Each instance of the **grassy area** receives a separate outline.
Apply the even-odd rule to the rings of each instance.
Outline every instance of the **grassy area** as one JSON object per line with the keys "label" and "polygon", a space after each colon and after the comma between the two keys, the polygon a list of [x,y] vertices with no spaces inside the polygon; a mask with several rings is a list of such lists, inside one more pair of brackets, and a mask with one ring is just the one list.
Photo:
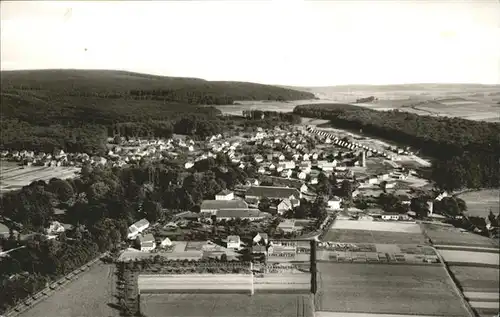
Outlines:
{"label": "grassy area", "polygon": [[337,229],[332,229],[325,235],[324,241],[329,241],[347,243],[366,243],[389,244],[424,244],[428,242],[423,235],[419,233],[389,232],[379,231],[359,230]]}
{"label": "grassy area", "polygon": [[71,167],[28,167],[20,168],[22,167],[15,168],[9,167],[2,170],[0,178],[0,191],[5,192],[3,191],[15,190],[27,185],[36,180],[43,180],[47,181],[54,177],[62,179],[73,178],[78,174],[81,168]]}
{"label": "grassy area", "polygon": [[496,215],[498,215],[500,211],[500,200],[499,193],[500,189],[487,189],[483,190],[464,193],[457,196],[462,199],[466,202],[467,206],[467,215],[472,216],[487,217],[490,210]]}
{"label": "grassy area", "polygon": [[495,292],[498,294],[500,291],[500,287],[499,274],[498,269],[494,268],[490,268],[462,266],[455,266],[451,265],[450,269],[456,279],[460,284],[461,289],[466,292],[468,291],[483,292]]}
{"label": "grassy area", "polygon": [[458,229],[454,227],[444,226],[436,224],[422,223],[421,226],[426,233],[427,236],[431,239],[433,244],[438,245],[459,245],[464,246],[487,247],[498,247],[498,241],[476,234],[467,232],[462,232]]}
{"label": "grassy area", "polygon": [[450,281],[442,267],[438,266],[419,266],[403,265],[399,266],[376,264],[363,264],[319,263],[318,267],[320,279],[319,291],[316,297],[316,310],[326,311],[389,314],[414,314],[444,316],[467,316],[467,312],[462,305],[459,295],[455,293]]}
{"label": "grassy area", "polygon": [[345,220],[336,220],[331,228],[332,230],[336,229],[351,230],[359,230],[380,231],[390,233],[398,232],[411,233],[419,233],[421,232],[418,224],[414,223],[403,222],[393,221],[367,221]]}
{"label": "grassy area", "polygon": [[457,250],[439,250],[439,252],[445,261],[451,263],[468,263],[480,265],[497,266],[497,268],[500,264],[499,253],[480,252],[476,252]]}
{"label": "grassy area", "polygon": [[172,317],[197,317],[201,316],[212,317],[280,317],[284,316],[291,317],[306,317],[313,316],[313,307],[309,296],[290,294],[264,294],[260,295],[256,294],[252,296],[245,295],[225,294],[198,294],[194,295],[190,294],[163,294],[159,295],[148,294],[146,295],[141,295],[141,312],[150,317],[164,317],[166,312]]}
{"label": "grassy area", "polygon": [[64,316],[94,317],[97,316],[119,316],[118,311],[114,308],[113,287],[112,283],[113,277],[113,265],[97,264],[88,271],[82,274],[74,281],[65,286],[46,299],[20,315],[22,317],[43,317]]}

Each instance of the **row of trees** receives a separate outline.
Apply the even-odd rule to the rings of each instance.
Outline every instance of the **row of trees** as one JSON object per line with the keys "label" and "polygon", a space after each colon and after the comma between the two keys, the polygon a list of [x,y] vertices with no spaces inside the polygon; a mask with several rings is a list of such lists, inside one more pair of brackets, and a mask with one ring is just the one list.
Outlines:
{"label": "row of trees", "polygon": [[425,154],[435,158],[436,162],[433,166],[432,177],[438,187],[448,190],[453,190],[465,187],[498,187],[500,182],[500,124],[488,122],[474,121],[458,118],[423,116],[395,110],[391,111],[379,111],[344,104],[298,105],[293,112],[303,116],[322,118],[331,120],[331,123],[338,127],[358,130],[402,144],[409,145],[421,150]]}
{"label": "row of trees", "polygon": [[244,117],[249,118],[254,120],[258,120],[266,118],[269,119],[275,119],[293,124],[297,124],[301,122],[301,118],[299,115],[291,113],[271,111],[253,110],[244,110],[242,113]]}

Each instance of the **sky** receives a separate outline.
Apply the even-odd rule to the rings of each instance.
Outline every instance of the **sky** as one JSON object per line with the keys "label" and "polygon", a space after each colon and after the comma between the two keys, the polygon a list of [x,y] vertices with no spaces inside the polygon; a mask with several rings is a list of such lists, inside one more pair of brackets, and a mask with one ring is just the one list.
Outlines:
{"label": "sky", "polygon": [[74,1],[4,1],[0,2],[1,22],[1,70],[70,68],[83,69],[115,69],[169,76],[197,77],[209,80],[232,80],[296,86],[322,86],[356,84],[457,83],[500,84],[500,0],[452,0],[444,1],[422,0],[349,1],[279,0],[254,0],[250,1],[227,0],[223,1]]}

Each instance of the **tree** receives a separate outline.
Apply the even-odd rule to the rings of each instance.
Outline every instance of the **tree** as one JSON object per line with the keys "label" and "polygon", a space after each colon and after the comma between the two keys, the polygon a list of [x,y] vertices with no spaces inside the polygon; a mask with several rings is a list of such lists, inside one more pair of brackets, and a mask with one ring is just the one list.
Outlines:
{"label": "tree", "polygon": [[351,200],[352,198],[352,194],[353,190],[352,183],[348,180],[344,179],[341,184],[340,193],[341,197]]}
{"label": "tree", "polygon": [[271,202],[270,202],[269,198],[265,197],[262,197],[259,202],[258,207],[259,210],[264,212],[268,212],[271,206]]}
{"label": "tree", "polygon": [[417,218],[421,219],[427,217],[429,212],[427,204],[427,200],[424,198],[419,197],[417,198],[412,198],[410,207],[416,214]]}
{"label": "tree", "polygon": [[161,204],[155,201],[150,200],[146,199],[143,204],[143,211],[147,220],[153,223],[157,221],[162,218],[163,214]]}
{"label": "tree", "polygon": [[57,199],[62,202],[66,202],[74,196],[74,192],[73,188],[67,181],[55,178],[52,178],[49,182],[48,187],[48,191],[56,195]]}
{"label": "tree", "polygon": [[493,212],[490,207],[488,218],[488,219],[492,227],[498,227],[497,219],[493,213]]}
{"label": "tree", "polygon": [[316,187],[317,189],[317,194],[320,195],[324,196],[329,198],[332,194],[332,186],[329,179],[324,173],[320,173],[318,177],[318,183]]}

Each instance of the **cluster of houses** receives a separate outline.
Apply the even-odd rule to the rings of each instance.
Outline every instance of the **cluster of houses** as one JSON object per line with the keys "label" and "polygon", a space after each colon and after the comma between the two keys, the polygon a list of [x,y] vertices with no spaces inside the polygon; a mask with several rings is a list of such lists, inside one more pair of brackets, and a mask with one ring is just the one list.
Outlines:
{"label": "cluster of houses", "polygon": [[342,139],[335,135],[326,131],[319,130],[309,125],[306,129],[308,132],[313,133],[317,135],[327,144],[333,144],[345,148],[352,150],[359,149],[365,150],[370,154],[382,156],[390,160],[394,160],[396,157],[394,154],[412,155],[413,153],[405,149],[400,148],[396,147],[390,147],[386,149],[389,151],[385,151],[377,149],[372,146],[368,146],[354,141],[349,141],[345,139]]}

